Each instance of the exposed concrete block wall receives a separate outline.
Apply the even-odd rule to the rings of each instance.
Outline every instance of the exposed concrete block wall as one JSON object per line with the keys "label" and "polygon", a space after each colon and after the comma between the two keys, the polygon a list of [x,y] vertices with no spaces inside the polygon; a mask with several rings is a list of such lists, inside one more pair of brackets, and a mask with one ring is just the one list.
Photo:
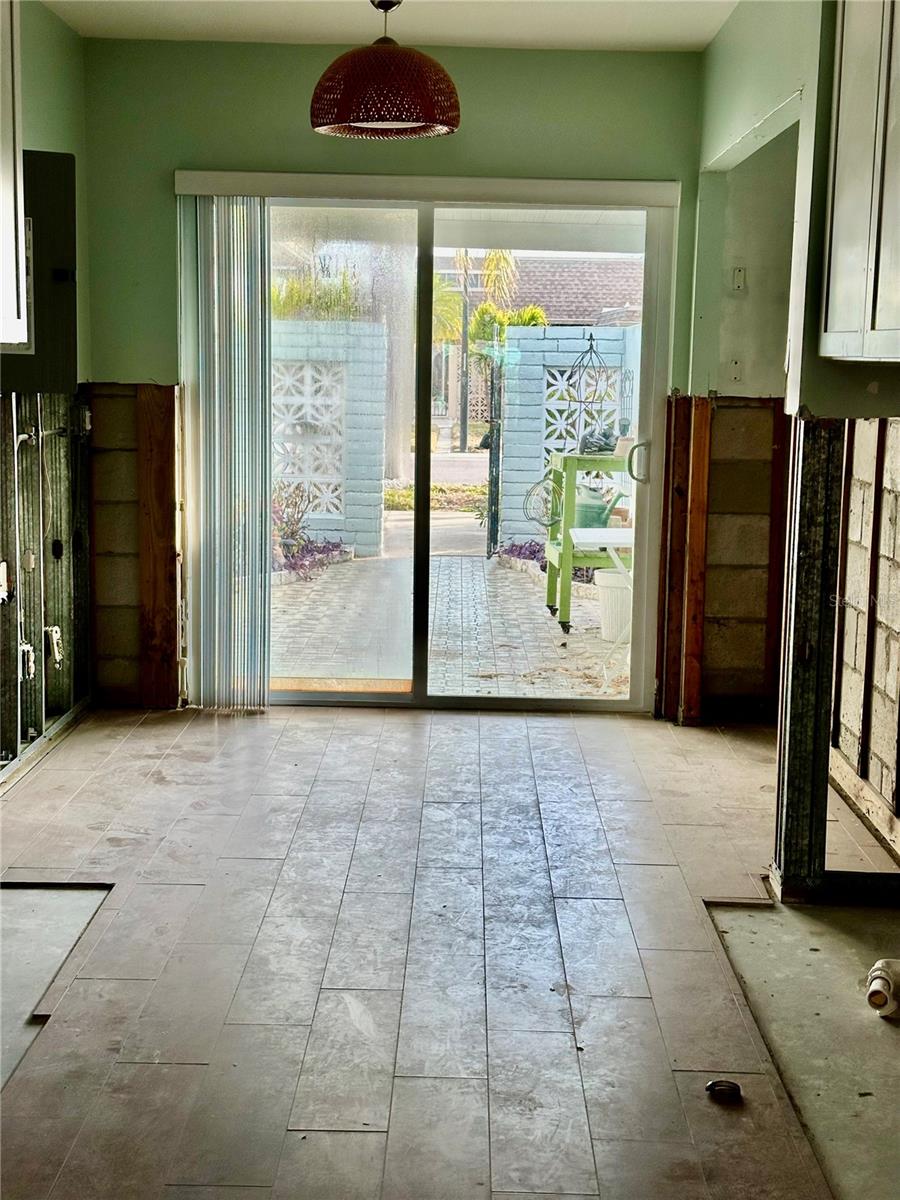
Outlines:
{"label": "exposed concrete block wall", "polygon": [[557,413],[547,395],[547,368],[563,370],[572,366],[579,356],[588,349],[589,335],[593,333],[595,349],[608,367],[631,369],[634,374],[633,414],[636,420],[640,383],[640,327],[567,326],[525,327],[512,326],[507,329],[502,411],[500,543],[544,538],[546,530],[525,518],[523,504],[528,490],[543,477],[546,469],[545,446],[548,436],[557,424]]}
{"label": "exposed concrete block wall", "polygon": [[[274,477],[300,481],[312,487],[318,510],[310,513],[307,526],[316,536],[342,540],[360,556],[379,555],[382,547],[386,425],[388,414],[388,365],[385,332],[381,324],[343,321],[275,321],[272,328]],[[305,363],[317,368],[314,378],[301,369]]]}
{"label": "exposed concrete block wall", "polygon": [[89,388],[92,427],[91,442],[92,514],[91,554],[93,583],[94,637],[94,688],[96,697],[108,703],[135,704],[139,702],[139,627],[140,607],[138,522],[137,389],[135,385],[95,384]]}
{"label": "exposed concrete block wall", "polygon": [[[898,693],[900,689],[900,419],[887,420],[883,478],[876,479],[876,452],[879,422],[872,420],[855,421],[846,546],[846,582],[841,600],[844,626],[840,660],[840,709],[837,727],[837,747],[855,767],[860,758],[864,700],[869,697],[871,716],[867,780],[893,813],[895,805],[898,727]],[[876,510],[881,515],[875,588],[868,586]],[[868,637],[874,637],[874,654],[868,656]],[[865,673],[871,656],[871,675]]]}
{"label": "exposed concrete block wall", "polygon": [[774,407],[732,398],[717,401],[712,421],[703,666],[703,696],[763,696],[768,688],[766,653],[767,636]]}

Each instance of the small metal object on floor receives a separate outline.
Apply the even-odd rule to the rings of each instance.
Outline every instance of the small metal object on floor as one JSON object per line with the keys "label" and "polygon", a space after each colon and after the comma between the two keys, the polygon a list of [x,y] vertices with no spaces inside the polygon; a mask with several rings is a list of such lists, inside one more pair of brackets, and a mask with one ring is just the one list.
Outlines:
{"label": "small metal object on floor", "polygon": [[718,1104],[729,1105],[735,1105],[744,1103],[740,1085],[736,1082],[724,1079],[713,1079],[706,1084],[705,1089],[711,1100]]}

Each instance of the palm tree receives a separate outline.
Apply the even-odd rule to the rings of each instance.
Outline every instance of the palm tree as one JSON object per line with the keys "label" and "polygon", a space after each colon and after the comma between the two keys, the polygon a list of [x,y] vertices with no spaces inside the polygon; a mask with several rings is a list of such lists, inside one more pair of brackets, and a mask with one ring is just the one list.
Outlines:
{"label": "palm tree", "polygon": [[435,273],[433,277],[433,342],[438,343],[457,342],[461,336],[462,326],[462,295],[451,279],[441,273]]}
{"label": "palm tree", "polygon": [[[461,330],[466,331],[466,336],[461,335],[460,392],[460,451],[467,449],[468,427],[469,355],[470,293],[473,258],[471,251],[465,247],[456,251],[455,264],[459,273],[462,297]],[[513,252],[506,249],[486,249],[481,259],[482,287],[486,300],[503,308],[510,307],[518,282],[518,270]]]}

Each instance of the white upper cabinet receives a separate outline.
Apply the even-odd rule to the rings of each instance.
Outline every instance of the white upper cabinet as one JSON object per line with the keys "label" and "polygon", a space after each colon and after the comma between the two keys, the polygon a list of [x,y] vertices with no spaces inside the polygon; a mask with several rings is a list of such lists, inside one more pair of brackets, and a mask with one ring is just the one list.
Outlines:
{"label": "white upper cabinet", "polygon": [[11,0],[0,0],[0,127],[0,239],[0,342],[11,345],[19,345],[28,341],[26,287],[25,235],[21,133],[20,47],[19,38],[19,6]]}
{"label": "white upper cabinet", "polygon": [[820,353],[826,357],[869,360],[900,360],[900,14],[895,0],[844,0],[839,9],[836,49],[834,109],[829,194],[829,226]]}

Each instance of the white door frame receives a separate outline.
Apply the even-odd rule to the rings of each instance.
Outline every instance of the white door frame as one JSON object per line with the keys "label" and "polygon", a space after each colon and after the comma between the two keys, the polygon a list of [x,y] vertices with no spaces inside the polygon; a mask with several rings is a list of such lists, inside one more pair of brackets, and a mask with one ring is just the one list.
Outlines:
{"label": "white door frame", "polygon": [[[311,201],[453,205],[558,209],[613,208],[645,210],[646,218],[640,388],[637,439],[648,444],[639,468],[650,481],[636,487],[631,664],[631,692],[628,700],[572,700],[573,707],[603,711],[649,711],[654,701],[657,630],[658,556],[662,520],[665,408],[671,377],[677,223],[682,185],[673,181],[611,181],[282,173],[176,170],[176,195],[247,195]],[[542,708],[546,703],[536,698],[533,704]]]}

